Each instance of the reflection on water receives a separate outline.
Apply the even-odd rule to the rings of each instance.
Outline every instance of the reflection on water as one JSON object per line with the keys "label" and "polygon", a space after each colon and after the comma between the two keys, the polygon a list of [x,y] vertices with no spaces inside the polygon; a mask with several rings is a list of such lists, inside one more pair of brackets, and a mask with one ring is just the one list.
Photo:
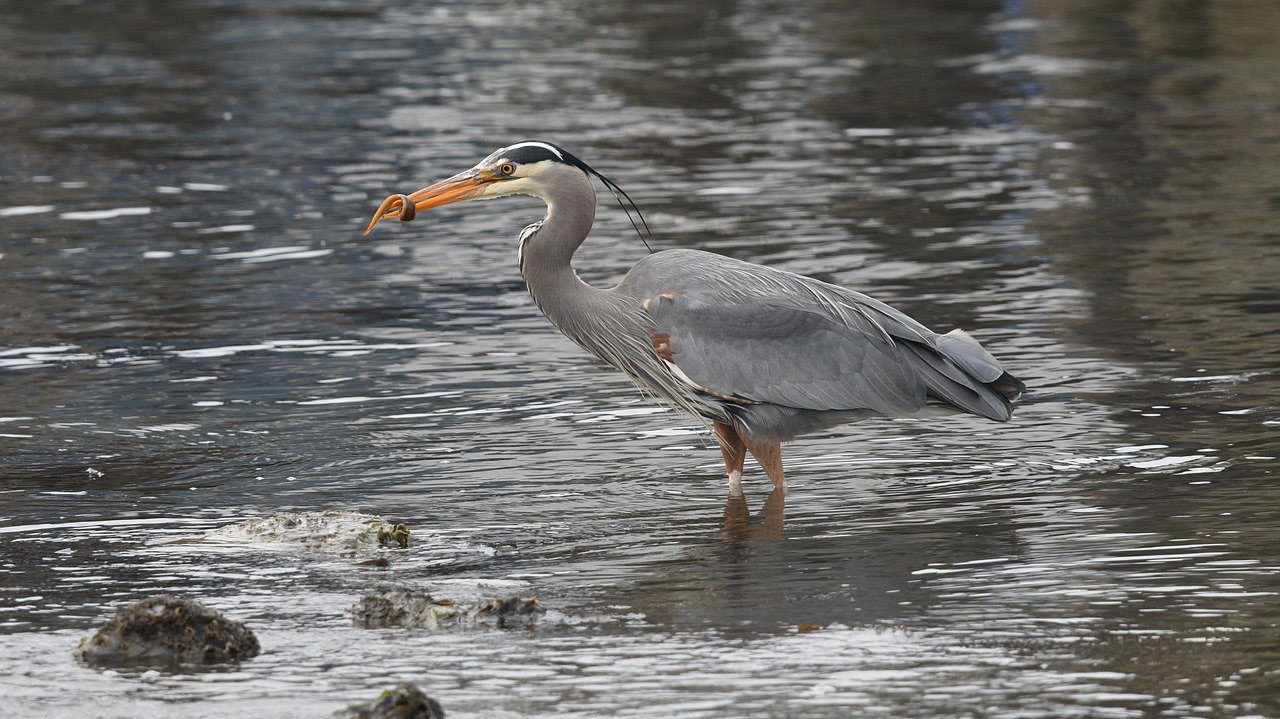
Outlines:
{"label": "reflection on water", "polygon": [[[209,716],[324,714],[400,680],[420,681],[456,716],[1019,716],[1277,715],[1280,580],[1278,312],[1280,6],[1266,3],[964,2],[443,3],[427,9],[383,3],[189,1],[15,4],[0,8],[0,693],[14,716],[168,716],[179,702]],[[537,314],[516,272],[515,235],[541,212],[534,200],[449,210],[366,241],[357,233],[386,192],[466,167],[496,147],[529,136],[561,141],[619,181],[643,205],[663,247],[700,247],[850,285],[898,305],[938,328],[968,328],[1034,388],[1010,425],[960,418],[854,424],[788,446],[789,494],[782,496],[749,464],[745,499],[729,499],[717,451],[690,421],[645,403],[623,380],[571,346]],[[69,658],[76,639],[121,604],[158,591],[188,591],[255,628],[265,655],[230,671],[141,675],[90,671]],[[409,523],[417,541],[382,570],[350,556],[170,542],[247,517],[323,509],[354,509]],[[344,612],[362,592],[389,582],[462,598],[535,593],[557,614],[536,633],[355,630]],[[620,212],[606,204],[576,266],[593,283],[615,281],[643,251]]]}
{"label": "reflection on water", "polygon": [[784,527],[786,496],[786,490],[776,488],[770,491],[758,518],[753,519],[749,510],[744,496],[737,494],[731,494],[724,507],[724,518],[720,532],[721,539],[733,542],[753,539],[776,540],[784,539]]}

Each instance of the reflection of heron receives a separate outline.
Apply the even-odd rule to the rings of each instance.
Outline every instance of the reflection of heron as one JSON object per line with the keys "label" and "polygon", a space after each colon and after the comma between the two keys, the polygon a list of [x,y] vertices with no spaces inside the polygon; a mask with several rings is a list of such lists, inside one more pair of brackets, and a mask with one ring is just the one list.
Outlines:
{"label": "reflection of heron", "polygon": [[729,497],[726,503],[719,536],[726,541],[759,540],[784,540],[783,530],[785,511],[785,487],[775,486],[763,505],[759,518],[753,523],[744,496],[740,493]]}
{"label": "reflection of heron", "polygon": [[713,423],[729,475],[731,495],[740,494],[742,465],[749,450],[778,489],[786,488],[779,443],[794,436],[871,415],[907,416],[932,407],[958,410],[1005,422],[1025,386],[974,340],[959,330],[938,335],[896,309],[859,293],[810,278],[701,251],[680,249],[653,253],[639,261],[616,287],[601,290],[582,282],[571,268],[571,258],[593,225],[596,203],[593,175],[616,194],[621,189],[573,155],[547,142],[524,142],[498,150],[471,169],[408,195],[388,196],[368,226],[366,234],[384,217],[413,218],[418,211],[460,201],[523,194],[544,199],[548,215],[520,233],[518,255],[521,272],[538,307],[571,340],[624,372],[635,384],[684,410]]}

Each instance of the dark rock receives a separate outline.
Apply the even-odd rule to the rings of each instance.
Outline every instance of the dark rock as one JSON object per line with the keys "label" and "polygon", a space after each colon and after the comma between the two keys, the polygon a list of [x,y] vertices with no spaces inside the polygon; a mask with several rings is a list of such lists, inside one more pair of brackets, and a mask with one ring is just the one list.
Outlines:
{"label": "dark rock", "polygon": [[409,540],[411,532],[407,525],[402,523],[392,524],[383,522],[376,525],[377,536],[377,540],[380,547],[390,547],[407,548],[409,545]]}
{"label": "dark rock", "polygon": [[513,628],[530,627],[536,622],[536,618],[546,612],[535,597],[526,599],[518,596],[513,596],[503,600],[494,599],[480,605],[475,608],[472,616],[473,620],[492,619],[499,628]]}
{"label": "dark rock", "polygon": [[237,661],[252,658],[260,652],[258,640],[246,626],[192,600],[168,595],[157,595],[120,609],[96,634],[81,639],[75,654],[85,662],[103,664],[164,662],[169,663],[212,663]]}
{"label": "dark rock", "polygon": [[470,626],[489,624],[502,628],[528,628],[534,625],[538,617],[545,613],[537,599],[514,596],[503,600],[495,599],[477,604],[461,605],[451,600],[435,599],[426,593],[412,590],[392,589],[362,597],[351,609],[354,625],[365,628],[408,627],[414,628],[439,629],[446,626]]}
{"label": "dark rock", "polygon": [[402,683],[391,689],[384,691],[380,697],[369,706],[355,709],[355,716],[359,719],[444,719],[445,713],[439,702],[425,694],[415,683]]}

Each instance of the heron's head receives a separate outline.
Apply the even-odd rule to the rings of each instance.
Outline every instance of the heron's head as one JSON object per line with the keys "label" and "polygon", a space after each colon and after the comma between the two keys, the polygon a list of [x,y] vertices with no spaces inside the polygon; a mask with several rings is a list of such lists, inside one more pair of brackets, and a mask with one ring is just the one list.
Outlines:
{"label": "heron's head", "polygon": [[515,144],[498,150],[468,170],[407,195],[395,194],[385,199],[365,231],[366,236],[384,217],[397,217],[404,221],[411,221],[419,211],[468,200],[483,199],[512,195],[530,195],[549,199],[549,189],[570,182],[591,187],[589,177],[594,174],[609,184],[608,180],[565,150],[547,142],[528,141]]}

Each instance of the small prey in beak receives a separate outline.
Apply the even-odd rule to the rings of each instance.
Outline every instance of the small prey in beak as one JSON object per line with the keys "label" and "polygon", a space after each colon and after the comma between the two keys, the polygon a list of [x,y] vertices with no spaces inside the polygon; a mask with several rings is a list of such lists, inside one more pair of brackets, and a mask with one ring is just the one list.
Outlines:
{"label": "small prey in beak", "polygon": [[420,211],[473,198],[483,193],[488,185],[503,178],[488,173],[469,170],[407,195],[401,194],[390,195],[381,204],[363,234],[367,236],[381,220],[388,217],[396,217],[405,222],[413,220]]}

